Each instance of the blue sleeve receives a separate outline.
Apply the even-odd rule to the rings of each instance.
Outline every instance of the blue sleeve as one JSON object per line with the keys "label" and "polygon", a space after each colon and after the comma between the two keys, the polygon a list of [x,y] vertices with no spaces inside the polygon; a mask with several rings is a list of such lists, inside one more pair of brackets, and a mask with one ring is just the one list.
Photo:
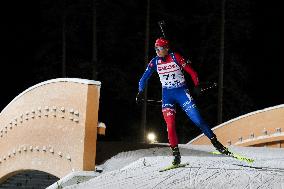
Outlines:
{"label": "blue sleeve", "polygon": [[139,82],[139,92],[142,92],[144,90],[145,86],[146,85],[148,80],[154,71],[155,69],[155,62],[156,58],[153,58],[148,65],[144,73]]}

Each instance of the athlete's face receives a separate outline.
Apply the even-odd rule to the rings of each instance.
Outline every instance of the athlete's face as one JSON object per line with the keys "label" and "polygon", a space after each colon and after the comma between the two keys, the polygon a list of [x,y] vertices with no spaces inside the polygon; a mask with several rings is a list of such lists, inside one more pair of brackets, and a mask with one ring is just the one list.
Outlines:
{"label": "athlete's face", "polygon": [[165,57],[168,53],[168,49],[169,50],[167,47],[155,46],[155,49],[157,56],[161,57]]}

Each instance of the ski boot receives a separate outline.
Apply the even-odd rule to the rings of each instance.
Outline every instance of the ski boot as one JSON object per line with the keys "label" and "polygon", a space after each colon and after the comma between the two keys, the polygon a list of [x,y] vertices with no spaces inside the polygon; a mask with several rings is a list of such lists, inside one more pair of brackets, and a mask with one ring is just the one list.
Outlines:
{"label": "ski boot", "polygon": [[173,153],[174,159],[172,163],[174,166],[179,165],[181,162],[181,158],[178,146],[174,146],[176,147],[171,147]]}
{"label": "ski boot", "polygon": [[221,153],[227,155],[231,155],[231,152],[227,149],[229,148],[224,147],[217,139],[215,135],[214,137],[210,138],[211,142],[216,149]]}

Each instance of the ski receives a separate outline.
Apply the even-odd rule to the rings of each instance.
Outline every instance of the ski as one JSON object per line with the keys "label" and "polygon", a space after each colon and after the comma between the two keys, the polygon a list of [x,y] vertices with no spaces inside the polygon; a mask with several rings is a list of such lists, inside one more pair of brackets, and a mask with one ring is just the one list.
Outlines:
{"label": "ski", "polygon": [[255,170],[269,171],[284,172],[284,168],[269,167],[261,166],[254,166],[248,165],[236,164],[232,164],[234,165],[246,168],[257,169]]}
{"label": "ski", "polygon": [[231,151],[229,155],[223,154],[217,151],[213,151],[215,152],[212,152],[212,154],[217,155],[224,155],[234,158],[238,160],[247,162],[248,163],[253,163],[254,161],[254,159],[249,158],[232,152]]}
{"label": "ski", "polygon": [[190,164],[187,163],[183,163],[185,164],[171,165],[158,171],[161,172],[162,172],[174,169],[179,168],[180,168],[184,167]]}

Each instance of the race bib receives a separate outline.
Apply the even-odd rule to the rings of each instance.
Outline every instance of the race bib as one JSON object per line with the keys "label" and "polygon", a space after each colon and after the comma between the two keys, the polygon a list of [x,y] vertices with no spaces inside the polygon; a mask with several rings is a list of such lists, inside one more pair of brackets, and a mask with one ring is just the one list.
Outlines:
{"label": "race bib", "polygon": [[157,71],[159,75],[161,83],[163,88],[174,88],[182,86],[185,82],[184,76],[182,72],[180,67],[174,62],[161,63],[161,60],[158,60],[157,67]]}

